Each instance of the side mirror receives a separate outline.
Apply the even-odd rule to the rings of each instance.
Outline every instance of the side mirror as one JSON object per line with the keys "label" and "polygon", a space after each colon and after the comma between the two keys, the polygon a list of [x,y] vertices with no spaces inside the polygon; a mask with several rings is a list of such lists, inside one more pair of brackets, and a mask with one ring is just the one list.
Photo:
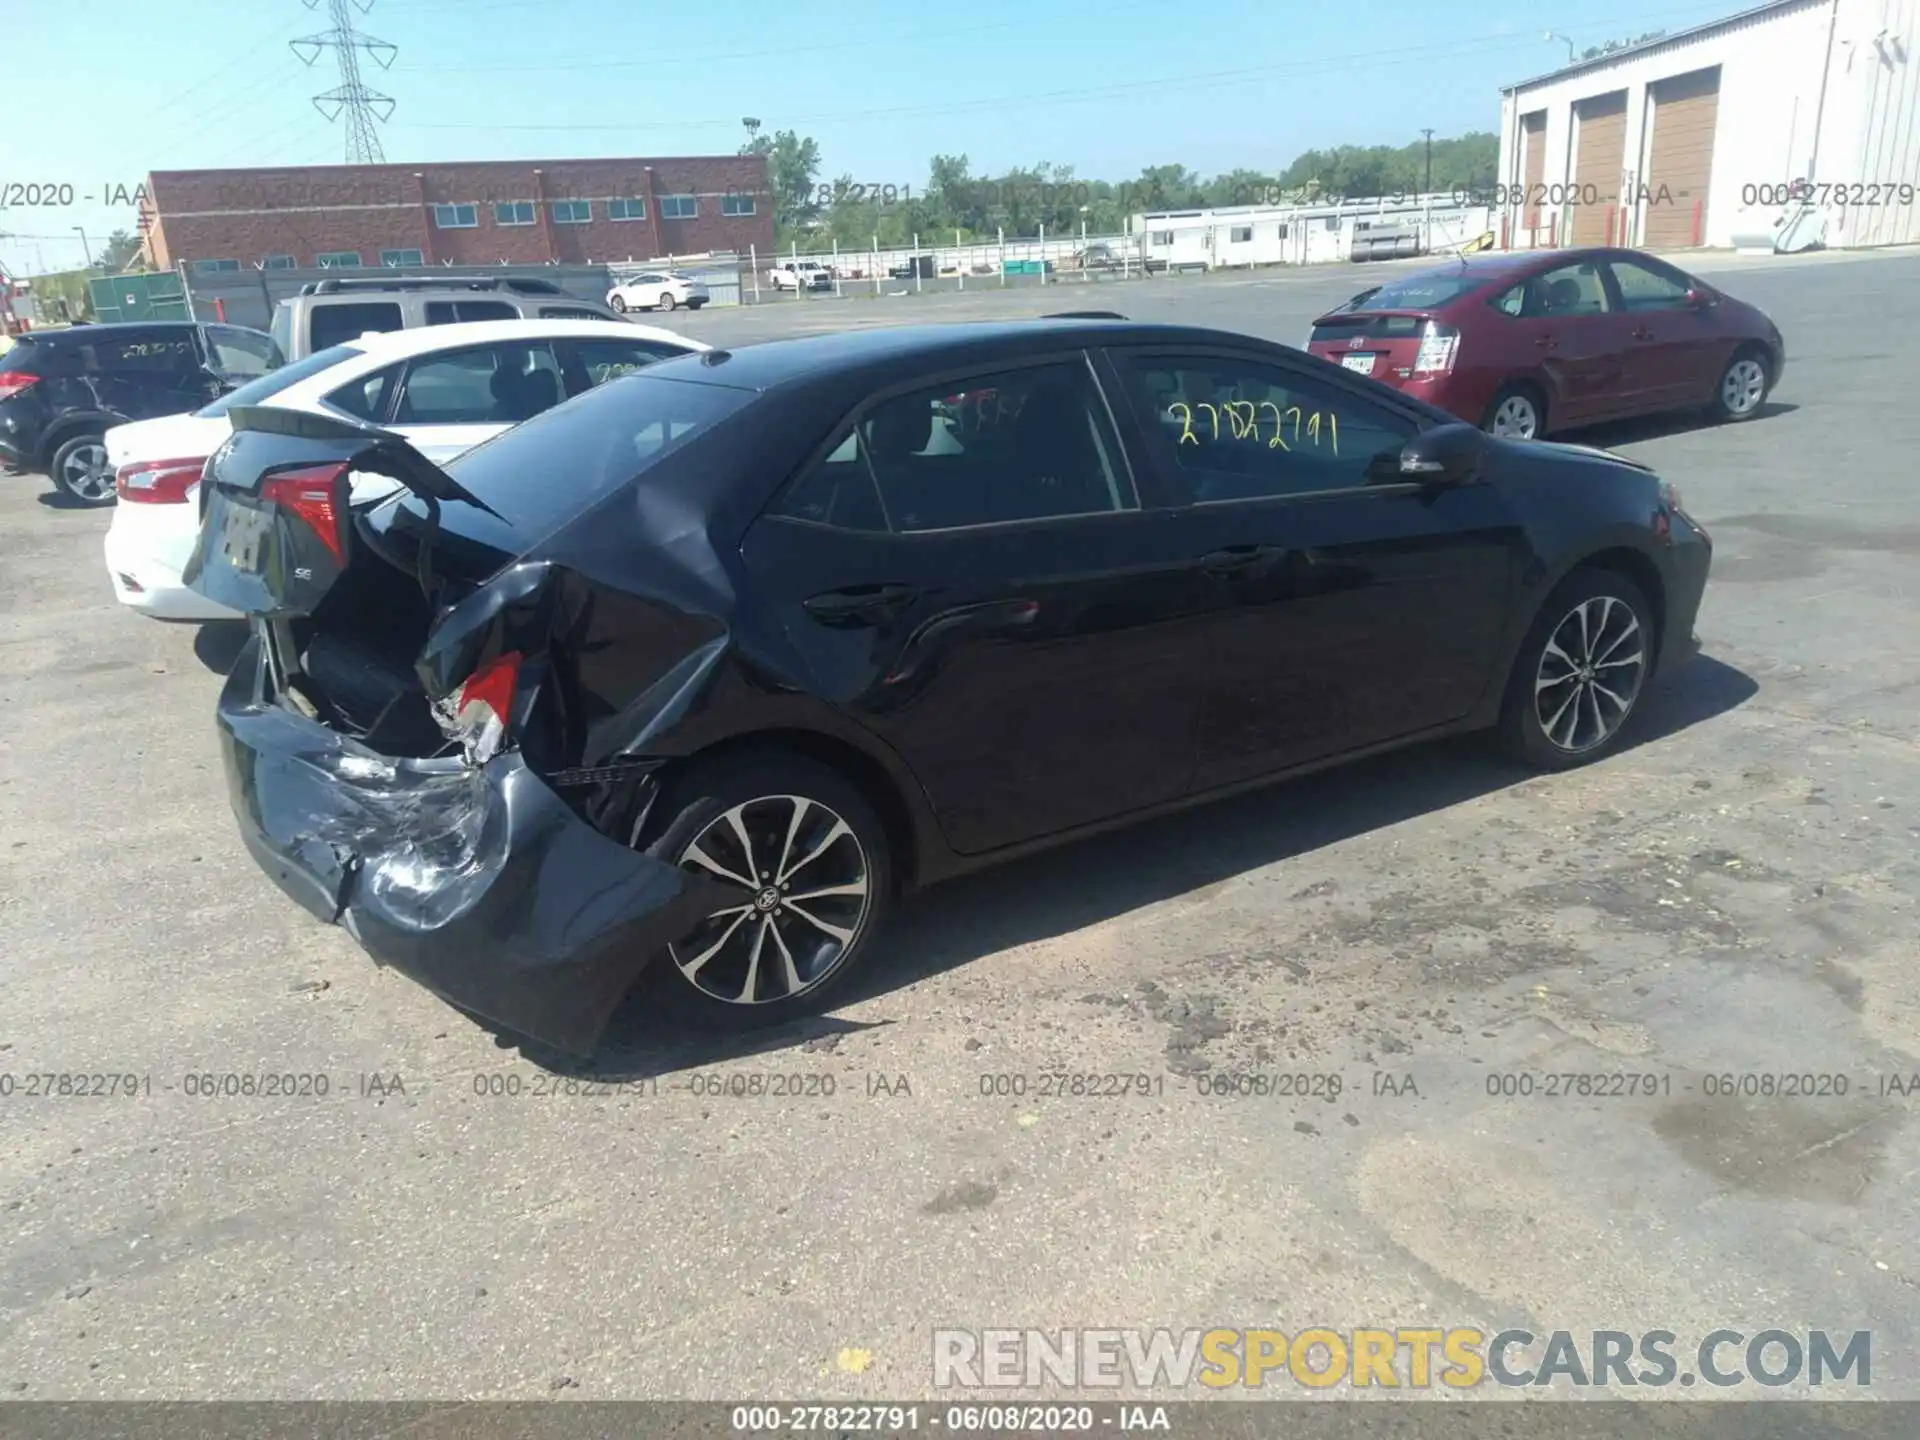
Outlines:
{"label": "side mirror", "polygon": [[1718,303],[1718,297],[1711,292],[1699,287],[1688,288],[1683,301],[1689,309],[1709,309]]}
{"label": "side mirror", "polygon": [[1472,478],[1477,472],[1485,452],[1486,436],[1476,427],[1462,421],[1438,425],[1414,437],[1394,456],[1391,452],[1379,458],[1386,463],[1376,483],[1415,483],[1432,486],[1454,485]]}

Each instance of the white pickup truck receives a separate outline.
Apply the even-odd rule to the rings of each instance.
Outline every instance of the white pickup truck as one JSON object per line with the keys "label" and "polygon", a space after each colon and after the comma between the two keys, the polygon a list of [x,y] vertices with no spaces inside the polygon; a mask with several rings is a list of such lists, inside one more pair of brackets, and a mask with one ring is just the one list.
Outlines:
{"label": "white pickup truck", "polygon": [[775,291],[832,290],[834,282],[833,271],[824,263],[812,260],[790,260],[774,267],[768,273],[768,283]]}

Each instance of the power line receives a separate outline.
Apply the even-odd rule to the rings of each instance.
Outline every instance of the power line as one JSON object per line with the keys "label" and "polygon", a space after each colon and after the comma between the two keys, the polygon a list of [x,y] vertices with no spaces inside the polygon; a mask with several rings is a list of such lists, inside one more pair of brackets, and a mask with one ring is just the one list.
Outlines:
{"label": "power line", "polygon": [[[398,48],[387,42],[359,34],[354,27],[352,9],[368,12],[375,0],[326,0],[333,29],[290,42],[290,49],[311,67],[323,50],[334,50],[341,83],[334,89],[312,98],[314,105],[329,121],[344,118],[346,163],[373,164],[385,161],[375,122],[385,122],[395,110],[394,99],[369,88],[360,77],[359,56],[363,50],[384,69],[391,67]],[[321,0],[302,0],[312,10]]]}

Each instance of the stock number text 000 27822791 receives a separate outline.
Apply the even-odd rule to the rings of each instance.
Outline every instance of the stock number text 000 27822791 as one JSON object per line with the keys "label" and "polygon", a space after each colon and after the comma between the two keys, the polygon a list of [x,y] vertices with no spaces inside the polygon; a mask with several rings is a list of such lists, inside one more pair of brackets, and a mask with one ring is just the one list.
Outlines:
{"label": "stock number text 000 27822791", "polygon": [[[1183,426],[1177,444],[1201,444],[1203,435],[1214,442],[1224,438],[1250,442],[1264,442],[1267,448],[1290,450],[1303,443],[1316,447],[1328,445],[1334,458],[1339,456],[1339,430],[1337,416],[1314,411],[1309,414],[1296,405],[1283,409],[1273,401],[1242,401],[1198,402],[1172,401],[1167,412]],[[1269,415],[1272,421],[1271,435],[1262,432]],[[1284,437],[1290,420],[1292,427],[1292,444]],[[1200,429],[1195,428],[1198,417]]]}

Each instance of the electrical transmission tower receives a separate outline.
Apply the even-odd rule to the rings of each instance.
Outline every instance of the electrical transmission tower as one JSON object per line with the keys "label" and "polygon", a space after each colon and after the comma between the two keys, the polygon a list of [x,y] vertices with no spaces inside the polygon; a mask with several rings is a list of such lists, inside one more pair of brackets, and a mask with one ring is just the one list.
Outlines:
{"label": "electrical transmission tower", "polygon": [[[385,159],[375,125],[392,116],[395,100],[367,87],[360,76],[359,57],[363,51],[384,69],[390,68],[397,53],[395,45],[356,32],[353,21],[354,7],[366,14],[375,0],[324,0],[333,29],[290,42],[290,48],[310,67],[324,50],[334,50],[341,82],[335,89],[312,98],[315,106],[330,121],[345,116],[345,158],[348,164],[380,163]],[[323,0],[303,0],[308,9],[318,9]]]}

